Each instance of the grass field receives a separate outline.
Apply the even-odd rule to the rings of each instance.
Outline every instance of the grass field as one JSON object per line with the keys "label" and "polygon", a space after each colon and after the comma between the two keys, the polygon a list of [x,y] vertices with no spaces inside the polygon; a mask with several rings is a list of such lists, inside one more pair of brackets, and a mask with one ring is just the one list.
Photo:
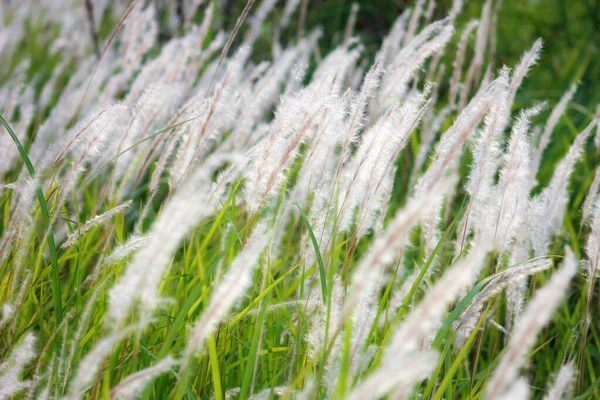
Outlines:
{"label": "grass field", "polygon": [[600,1],[586,0],[569,5],[560,1],[402,2],[279,1],[99,1],[10,0],[0,3],[0,341],[0,398],[287,399],[600,399],[600,306],[597,283],[600,254],[600,136],[597,86]]}

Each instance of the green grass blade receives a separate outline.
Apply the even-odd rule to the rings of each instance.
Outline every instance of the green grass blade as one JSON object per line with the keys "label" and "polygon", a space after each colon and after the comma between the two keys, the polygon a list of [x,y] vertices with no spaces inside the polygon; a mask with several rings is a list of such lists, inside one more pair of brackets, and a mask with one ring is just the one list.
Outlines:
{"label": "green grass blade", "polygon": [[[59,273],[57,252],[53,234],[50,229],[50,217],[46,201],[40,185],[36,181],[36,196],[40,207],[44,228],[46,231],[46,239],[48,247],[51,265],[52,284],[55,306],[56,322],[58,326],[62,321],[63,315]],[[0,113],[0,122],[4,125],[15,144],[26,166],[31,177],[35,180],[36,173],[32,163],[28,156],[27,152],[22,145],[20,141],[4,117]]]}
{"label": "green grass blade", "polygon": [[[433,397],[433,400],[441,400],[447,388],[449,388],[453,381],[453,377],[454,377],[470,349],[485,319],[490,308],[490,304],[482,314],[477,324],[470,334],[466,342],[452,363],[449,370],[446,373],[442,382]],[[447,346],[451,346],[450,342]]]}
{"label": "green grass blade", "polygon": [[258,354],[258,347],[262,330],[261,328],[265,318],[268,301],[264,301],[262,309],[259,313],[255,326],[247,363],[244,372],[243,380],[240,395],[240,400],[246,400],[249,396],[250,388],[254,372],[255,361]]}
{"label": "green grass blade", "polygon": [[316,238],[308,220],[308,219],[300,206],[296,204],[300,212],[303,221],[309,233],[316,255],[319,268],[319,272],[322,292],[323,300],[326,305],[327,293],[327,280],[325,272],[323,260],[320,251]]}
{"label": "green grass blade", "polygon": [[216,344],[213,333],[207,338],[207,345],[209,352],[209,358],[211,369],[212,376],[213,380],[214,394],[216,400],[222,400],[223,396],[221,384],[221,378],[220,374],[219,367],[218,357],[216,349]]}

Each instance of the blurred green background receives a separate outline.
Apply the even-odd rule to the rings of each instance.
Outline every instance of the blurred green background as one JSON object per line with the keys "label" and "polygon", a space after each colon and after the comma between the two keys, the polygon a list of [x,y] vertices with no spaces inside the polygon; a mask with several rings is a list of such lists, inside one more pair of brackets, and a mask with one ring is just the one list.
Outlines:
{"label": "blurred green background", "polygon": [[[551,143],[545,154],[538,179],[542,187],[551,178],[556,163],[567,151],[574,138],[592,119],[596,106],[600,101],[600,91],[596,82],[600,77],[600,0],[492,0],[492,10],[500,3],[496,33],[496,55],[494,65],[496,69],[504,65],[513,68],[526,50],[530,49],[536,39],[541,38],[544,42],[541,59],[531,71],[518,92],[513,108],[513,117],[518,110],[542,101],[548,101],[550,107],[533,122],[543,126],[552,108],[573,83],[578,83],[578,89],[573,100],[554,131]],[[308,0],[306,30],[322,27],[323,35],[319,43],[321,53],[326,54],[334,47],[339,45],[354,3],[360,5],[354,33],[365,47],[363,56],[372,60],[382,41],[399,15],[406,9],[414,6],[415,1],[392,0]],[[578,210],[591,183],[599,158],[599,153],[590,139],[584,162],[579,163],[571,183],[573,210]],[[485,1],[480,0],[467,1],[457,20],[455,37],[446,48],[442,59],[449,69],[455,56],[458,38],[469,20],[480,18]],[[246,0],[226,0],[221,3],[223,26],[232,28],[245,5]],[[286,2],[279,0],[274,13],[274,18],[268,19],[257,47],[264,46],[264,51],[269,52],[275,27]],[[288,29],[281,36],[283,43],[296,38],[300,18],[297,10]],[[433,20],[447,16],[453,0],[437,0]],[[443,101],[450,72],[447,68],[446,79],[440,83],[441,102]],[[575,229],[579,229],[579,215],[575,214],[567,217]],[[475,37],[473,33],[470,38],[467,56],[471,55]],[[261,3],[257,0],[255,8]]]}

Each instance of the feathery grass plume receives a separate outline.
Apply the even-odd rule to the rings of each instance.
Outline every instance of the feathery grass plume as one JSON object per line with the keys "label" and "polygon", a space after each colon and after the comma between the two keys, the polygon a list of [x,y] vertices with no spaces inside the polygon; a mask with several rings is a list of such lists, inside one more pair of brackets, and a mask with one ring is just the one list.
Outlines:
{"label": "feathery grass plume", "polygon": [[[505,86],[505,79],[500,77],[478,92],[456,119],[453,124],[441,137],[434,150],[433,159],[429,167],[416,184],[414,190],[414,195],[418,196],[427,191],[445,174],[448,169],[455,170],[458,160],[462,154],[464,144],[469,136],[481,121],[495,100],[497,96],[501,94]],[[440,214],[438,210],[434,210],[430,215],[424,217],[423,228],[426,245],[425,257],[429,256],[438,242],[440,234],[439,229]]]}
{"label": "feathery grass plume", "polygon": [[500,77],[478,92],[478,94],[471,100],[466,108],[459,115],[452,126],[444,133],[435,147],[434,152],[433,161],[425,173],[419,180],[414,190],[416,194],[430,189],[441,177],[447,169],[448,165],[461,155],[461,151],[464,144],[468,137],[482,120],[494,101],[504,88],[505,84],[505,80]]}
{"label": "feathery grass plume", "polygon": [[423,10],[425,4],[425,0],[417,0],[412,11],[410,20],[409,21],[406,33],[402,39],[402,45],[405,45],[413,38],[418,26]]}
{"label": "feathery grass plume", "polygon": [[14,317],[18,312],[21,306],[26,293],[30,288],[30,283],[33,275],[31,270],[27,269],[21,279],[16,279],[14,280],[12,289],[13,293],[18,289],[17,295],[13,304],[14,309],[13,314],[11,325],[11,331],[13,330],[16,323],[16,319]]}
{"label": "feathery grass plume", "polygon": [[68,380],[67,367],[68,360],[66,356],[67,352],[67,336],[69,327],[68,323],[61,323],[62,327],[61,325],[57,331],[57,335],[60,331],[60,336],[59,340],[60,344],[60,349],[58,352],[58,359],[57,374],[58,382],[56,385],[56,389],[63,395],[65,394],[67,387]]}
{"label": "feathery grass plume", "polygon": [[397,104],[398,99],[403,99],[408,91],[408,85],[427,58],[445,48],[454,32],[454,28],[450,17],[436,22],[435,22],[426,27],[400,50],[396,56],[386,65],[386,73],[383,77],[381,83],[381,90],[377,100],[376,110],[380,113]]}
{"label": "feathery grass plume", "polygon": [[282,28],[286,28],[289,24],[291,18],[294,13],[297,9],[300,3],[300,0],[287,0],[285,4],[284,8],[280,22],[280,27]]}
{"label": "feathery grass plume", "polygon": [[376,212],[381,209],[382,195],[386,192],[383,183],[391,183],[395,170],[393,163],[406,144],[410,133],[416,128],[422,117],[427,106],[426,99],[430,88],[426,88],[425,94],[415,96],[400,107],[391,109],[384,115],[368,130],[363,134],[361,143],[352,159],[348,164],[341,185],[341,196],[338,214],[338,224],[341,231],[349,228],[355,207],[359,207],[357,229],[359,237],[363,236],[373,225]]}
{"label": "feathery grass plume", "polygon": [[[570,220],[562,217],[584,199],[581,226],[586,261],[576,286],[586,285],[584,297],[567,303],[547,337],[575,333],[560,346],[568,353],[578,347],[583,361],[595,330],[591,316],[600,259],[600,167],[586,197],[578,188],[573,204],[565,201],[567,184],[585,139],[578,137],[545,192],[531,200],[539,165],[554,162],[555,152],[543,154],[560,117],[573,93],[565,95],[549,119],[543,135],[528,132],[539,105],[521,112],[505,135],[515,94],[540,52],[541,42],[535,42],[511,74],[505,67],[496,80],[496,31],[501,0],[471,3],[464,18],[456,19],[463,2],[454,0],[448,17],[433,23],[436,0],[418,0],[396,20],[379,51],[353,35],[354,24],[363,29],[356,7],[349,3],[339,8],[338,23],[311,31],[309,0],[247,2],[231,36],[225,33],[235,1],[93,0],[93,15],[85,15],[85,2],[71,0],[73,8],[56,7],[56,0],[0,1],[0,59],[0,111],[13,126],[38,174],[32,181],[7,135],[0,135],[0,306],[1,356],[12,358],[22,339],[34,332],[43,350],[32,364],[18,370],[12,386],[30,383],[28,393],[14,393],[18,398],[141,397],[271,397],[400,398],[485,396],[485,386],[504,353],[515,360],[531,352],[519,338],[536,333],[524,318],[552,313],[542,301],[519,318],[527,294],[552,274],[529,275],[549,268],[549,260],[535,257],[531,235],[548,231],[540,220],[552,219],[557,252],[562,250]],[[555,389],[543,381],[544,371],[531,375],[531,385],[562,398],[574,371],[582,378],[573,395],[588,394],[596,376],[593,365],[570,363],[559,371]],[[52,217],[53,237],[65,246],[51,269],[34,192],[40,186]],[[490,398],[543,397],[543,392],[530,393],[526,379],[516,372]],[[100,64],[92,53],[88,22],[103,35],[125,13],[106,43]],[[470,293],[452,329],[444,324],[445,313],[480,279],[475,293]],[[144,329],[165,297],[174,299],[174,307],[161,315],[152,329]],[[453,355],[449,346],[443,360],[431,350],[432,338],[462,350]],[[133,199],[123,223],[105,224],[128,200]],[[460,33],[453,54],[442,54],[456,27]],[[59,322],[51,301],[63,298],[64,319]],[[552,352],[542,345],[531,360],[537,363]],[[326,269],[326,296],[321,293],[318,271]],[[462,231],[454,227],[464,213],[471,214]],[[68,215],[82,221],[69,231]],[[577,182],[591,182],[590,169]],[[485,320],[481,320],[483,305],[490,303]],[[0,394],[6,371],[0,366]],[[553,278],[567,280],[561,268]],[[561,294],[557,282],[549,296]],[[239,301],[248,307],[237,314]],[[582,239],[570,234],[574,246]],[[592,114],[575,105],[584,117]]]}
{"label": "feathery grass plume", "polygon": [[171,107],[167,107],[165,103],[170,101],[177,102],[173,97],[173,91],[166,85],[159,83],[150,85],[134,102],[130,97],[125,102],[131,106],[131,116],[130,116],[123,134],[114,152],[109,153],[105,156],[110,159],[102,161],[107,163],[112,162],[113,166],[111,178],[110,193],[117,190],[116,187],[119,180],[126,181],[128,186],[134,185],[128,179],[127,173],[132,174],[133,167],[132,164],[137,165],[136,160],[143,151],[147,151],[145,146],[151,144],[148,142],[139,143],[152,127],[164,120],[167,112],[169,112]]}
{"label": "feathery grass plume", "polygon": [[285,173],[298,155],[300,144],[306,141],[311,134],[314,121],[332,94],[332,86],[336,78],[336,73],[344,74],[343,69],[356,57],[340,50],[335,57],[342,65],[342,70],[335,70],[320,71],[321,67],[314,74],[322,76],[299,92],[282,99],[271,124],[269,134],[251,150],[254,160],[245,172],[245,181],[244,196],[248,211],[252,214],[256,213],[279,188],[285,179]]}
{"label": "feathery grass plume", "polygon": [[[495,247],[501,251],[509,252],[511,264],[522,263],[529,258],[530,238],[518,233],[523,231],[529,232],[529,217],[530,202],[529,195],[533,186],[533,182],[531,178],[531,145],[528,132],[530,118],[536,115],[541,111],[543,104],[522,111],[513,127],[498,184],[499,196],[499,209],[496,229],[494,235]],[[511,330],[513,323],[522,311],[526,293],[526,279],[521,279],[509,283],[508,288],[506,325],[507,329]]]}
{"label": "feathery grass plume", "polygon": [[203,165],[199,166],[182,186],[175,193],[167,203],[152,225],[149,238],[146,243],[134,256],[124,274],[109,292],[109,316],[119,325],[128,314],[138,299],[147,317],[160,302],[158,287],[173,254],[179,246],[182,239],[204,218],[212,213],[220,198],[222,191],[226,188],[221,184],[212,184],[211,178],[216,169],[220,167],[224,161],[230,161],[231,157],[223,155],[212,155]]}
{"label": "feathery grass plume", "polygon": [[12,305],[8,303],[4,303],[2,306],[2,316],[0,319],[0,329],[4,327],[12,318],[14,314],[15,310],[13,306]]}
{"label": "feathery grass plume", "polygon": [[[600,259],[600,200],[595,203],[595,205],[591,217],[592,217],[590,225],[591,226],[591,230],[587,238],[585,250],[588,260],[587,270],[588,281],[592,281],[597,277]],[[591,296],[591,293],[587,294]]]}
{"label": "feathery grass plume", "polygon": [[123,260],[127,257],[134,253],[146,244],[150,236],[148,235],[141,236],[137,235],[131,235],[126,242],[116,247],[113,251],[109,256],[105,258],[104,263],[106,265],[112,265]]}
{"label": "feathery grass plume", "polygon": [[[594,143],[597,151],[598,150],[600,149],[600,122],[597,126],[596,133],[594,137]],[[600,120],[600,104],[598,104],[595,111],[594,115],[594,119]]]}
{"label": "feathery grass plume", "polygon": [[147,51],[155,45],[158,37],[158,29],[157,12],[154,4],[150,3],[144,8],[142,2],[135,4],[125,24],[121,36],[119,52],[122,57],[120,63],[122,76],[127,79],[142,65],[142,58]]}
{"label": "feathery grass plume", "polygon": [[105,281],[99,284],[93,291],[89,299],[87,299],[85,307],[82,312],[78,317],[77,329],[74,334],[72,342],[67,354],[66,349],[65,348],[61,355],[61,364],[64,364],[63,392],[67,385],[67,381],[70,376],[71,369],[72,369],[76,351],[78,350],[88,324],[92,315],[94,305],[95,305],[101,290],[105,285]]}
{"label": "feathery grass plume", "polygon": [[584,265],[587,281],[587,295],[585,313],[585,318],[583,322],[583,340],[585,344],[587,337],[589,324],[591,323],[591,305],[594,294],[594,291],[596,279],[599,275],[600,249],[600,199],[596,203],[591,216],[591,230],[586,241],[585,252],[587,256],[587,259]]}
{"label": "feathery grass plume", "polygon": [[481,74],[481,70],[483,66],[484,58],[490,25],[491,11],[491,6],[492,0],[486,0],[483,6],[480,20],[478,25],[473,57],[466,74],[465,83],[461,93],[458,110],[463,110],[471,90],[473,84],[478,81]]}
{"label": "feathery grass plume", "polygon": [[15,246],[16,243],[29,243],[35,233],[35,229],[34,210],[35,206],[36,190],[39,184],[37,177],[31,178],[27,175],[23,174],[24,176],[19,177],[18,190],[15,201],[11,205],[11,215],[8,227],[3,233],[3,237],[0,246],[0,262],[5,261],[10,254],[12,248],[14,247],[16,254],[16,259],[13,263],[12,269],[14,277],[10,292],[14,293],[20,281],[22,269],[25,265],[23,258],[27,255],[27,246]]}
{"label": "feathery grass plume", "polygon": [[117,206],[102,214],[89,219],[86,223],[79,227],[76,231],[69,235],[67,240],[61,247],[62,249],[70,247],[82,236],[91,229],[96,226],[107,222],[110,218],[119,213],[122,212],[132,204],[132,200],[130,200],[118,206]]}
{"label": "feathery grass plume", "polygon": [[[357,62],[363,50],[362,46],[358,45],[353,47],[356,43],[352,41],[345,45],[339,46],[335,49],[321,61],[312,76],[311,82],[308,87],[310,92],[310,89],[320,91],[328,91],[332,94],[337,95],[344,92],[346,80],[351,73]],[[302,107],[305,107],[311,103],[308,103]]]}
{"label": "feathery grass plume", "polygon": [[[48,382],[46,387],[50,388],[53,375],[56,364],[63,364],[64,360],[61,356],[64,356],[64,350],[65,340],[59,354],[57,350],[57,356],[46,359],[46,356],[50,351],[55,339],[59,333],[62,333],[63,338],[74,313],[73,312],[69,312],[58,326],[54,330],[49,339],[37,358],[32,383],[29,387],[26,397],[27,399],[31,399],[34,395],[37,389],[46,374]],[[42,370],[46,370],[48,360],[51,364],[50,373],[43,374]],[[55,383],[56,390],[60,386],[60,382]]]}
{"label": "feathery grass plume", "polygon": [[206,144],[208,140],[223,132],[222,131],[223,120],[233,117],[228,109],[235,103],[235,94],[230,88],[231,85],[237,84],[242,77],[243,69],[243,64],[249,52],[249,48],[242,48],[229,64],[224,76],[217,84],[213,95],[204,103],[205,107],[198,122],[198,129],[194,129],[195,121],[186,127],[181,138],[181,143],[176,157],[170,170],[169,183],[170,188],[174,189],[189,170],[193,164],[198,161],[194,158]]}
{"label": "feathery grass plume", "polygon": [[[56,363],[56,359],[51,359],[49,367],[47,367],[46,380],[46,384],[37,395],[36,400],[50,400],[50,391],[52,387],[52,380],[51,378],[54,374]],[[26,399],[30,400],[32,397],[31,391]],[[34,386],[36,385],[32,385],[32,387]]]}
{"label": "feathery grass plume", "polygon": [[[27,134],[27,129],[31,123],[33,116],[34,105],[33,98],[33,88],[27,86],[22,83],[20,77],[14,82],[9,82],[4,90],[0,89],[0,111],[14,131],[21,142],[25,141]],[[14,144],[11,136],[3,133],[0,136],[0,174],[5,174],[14,164],[18,157],[19,153],[14,150]],[[18,120],[13,118],[17,108],[19,112],[19,116]]]}
{"label": "feathery grass plume", "polygon": [[561,365],[553,383],[550,387],[547,393],[544,397],[544,400],[556,400],[567,399],[572,398],[572,387],[575,376],[574,361],[567,362],[569,363]]}
{"label": "feathery grass plume", "polygon": [[35,336],[31,333],[27,333],[19,345],[14,348],[7,359],[0,363],[0,399],[7,399],[16,394],[29,387],[32,381],[21,381],[20,376],[24,369],[36,356],[35,348],[36,340]]}
{"label": "feathery grass plume", "polygon": [[303,67],[294,72],[294,65],[307,65],[310,54],[314,51],[316,43],[315,36],[300,40],[297,46],[283,51],[272,65],[264,64],[266,68],[265,72],[257,74],[256,84],[251,78],[246,80],[243,87],[239,89],[237,96],[241,97],[239,119],[246,122],[242,124],[236,124],[232,128],[232,134],[223,142],[227,144],[225,148],[233,148],[239,151],[244,151],[250,146],[254,145],[262,138],[256,134],[255,129],[262,121],[266,110],[270,109],[278,103],[282,84],[285,82],[286,92],[285,96],[296,92],[295,80],[284,82],[295,72],[304,73]]}
{"label": "feathery grass plume", "polygon": [[357,15],[360,8],[358,3],[354,2],[352,5],[350,15],[348,19],[346,27],[344,36],[343,43],[349,43],[352,33],[355,27]]}
{"label": "feathery grass plume", "polygon": [[525,278],[550,268],[553,264],[551,259],[540,259],[509,268],[497,274],[478,295],[474,298],[472,302],[463,312],[459,320],[455,325],[457,332],[457,346],[462,346],[468,336],[475,325],[479,317],[480,312],[485,302],[503,290],[507,286],[516,281],[524,280]]}
{"label": "feathery grass plume", "polygon": [[195,353],[201,350],[205,340],[214,330],[226,314],[245,294],[252,281],[252,275],[258,265],[261,254],[270,239],[269,235],[266,230],[266,226],[262,223],[257,223],[245,246],[232,263],[224,277],[215,288],[200,319],[195,325],[190,333],[182,364],[183,371]]}
{"label": "feathery grass plume", "polygon": [[565,249],[565,257],[561,267],[553,274],[548,282],[543,287],[539,289],[528,303],[524,311],[516,322],[507,347],[487,386],[485,398],[489,400],[499,398],[506,390],[508,385],[516,378],[531,347],[535,343],[535,339],[538,333],[550,320],[555,309],[566,294],[571,280],[577,271],[578,263],[576,257],[568,246]]}
{"label": "feathery grass plume", "polygon": [[589,190],[582,207],[582,221],[584,222],[588,220],[591,215],[593,211],[594,205],[598,199],[598,190],[600,187],[600,167],[597,167],[595,173],[594,178],[590,186]]}
{"label": "feathery grass plume", "polygon": [[[318,115],[313,122],[316,132],[310,139],[310,146],[303,158],[297,181],[289,197],[297,202],[301,206],[305,206],[313,194],[311,209],[311,216],[315,223],[315,227],[321,227],[324,223],[321,218],[315,218],[315,211],[321,206],[329,206],[327,196],[333,189],[336,160],[338,164],[338,173],[340,173],[340,167],[337,152],[340,141],[340,133],[344,131],[345,125],[344,119],[346,115],[345,111],[348,104],[348,96],[331,96],[323,108],[323,112]],[[316,231],[321,233],[321,228]]]}
{"label": "feathery grass plume", "polygon": [[383,40],[381,47],[376,56],[376,59],[383,59],[385,66],[392,60],[394,56],[399,50],[406,32],[406,26],[409,18],[412,12],[412,8],[406,8],[401,15],[397,17],[388,34]]}
{"label": "feathery grass plume", "polygon": [[445,311],[447,306],[461,295],[465,289],[473,284],[482,268],[487,254],[491,247],[491,241],[485,239],[481,239],[473,244],[468,255],[451,266],[426,294],[424,298],[407,316],[393,334],[391,341],[385,351],[382,367],[384,368],[389,363],[393,363],[394,358],[402,354],[417,350],[419,341],[423,335],[430,333],[431,329],[435,327]]}
{"label": "feathery grass plume", "polygon": [[359,133],[363,127],[366,117],[367,107],[375,92],[379,86],[381,80],[384,73],[384,60],[379,56],[374,63],[363,79],[360,90],[357,94],[351,97],[350,104],[349,118],[346,124],[346,129],[342,140],[340,160],[340,164],[345,163],[350,156],[351,146],[357,142]]}
{"label": "feathery grass plume", "polygon": [[528,132],[531,119],[542,111],[544,104],[539,104],[529,109],[522,111],[513,126],[507,149],[500,172],[498,187],[496,196],[498,204],[498,214],[495,232],[495,247],[501,251],[508,251],[516,236],[527,220],[528,216],[529,195],[533,185],[531,178],[531,146]]}
{"label": "feathery grass plume", "polygon": [[524,78],[526,77],[532,66],[536,64],[540,56],[540,54],[543,44],[542,38],[538,38],[530,50],[523,55],[513,74],[509,91],[509,103],[512,104],[516,95],[517,90],[521,85]]}
{"label": "feathery grass plume", "polygon": [[277,1],[278,0],[266,0],[261,2],[259,7],[255,11],[251,17],[248,22],[249,28],[245,35],[244,39],[243,44],[247,46],[252,46],[260,34],[265,20],[271,12]]}
{"label": "feathery grass plume", "polygon": [[[443,81],[442,77],[445,76],[446,70],[446,66],[443,64],[439,65],[439,57],[436,57],[444,53],[439,53],[434,56],[436,58],[431,63],[424,81],[426,86],[432,86],[431,95],[431,101],[432,107],[428,108],[423,119],[421,131],[424,131],[428,129],[435,115],[434,108],[439,105],[439,94],[440,86],[434,82]],[[412,90],[416,92],[416,89]]]}
{"label": "feathery grass plume", "polygon": [[533,156],[532,169],[532,180],[537,175],[543,154],[550,142],[552,134],[561,117],[564,113],[568,104],[571,100],[577,89],[577,85],[572,85],[570,89],[563,95],[552,111],[548,119],[547,120]]}
{"label": "feathery grass plume", "polygon": [[424,352],[410,352],[394,358],[385,368],[379,368],[365,379],[358,384],[346,397],[349,400],[363,400],[378,399],[395,389],[400,389],[404,392],[409,393],[413,386],[428,377],[435,367],[438,356],[435,352],[429,351]]}
{"label": "feathery grass plume", "polygon": [[499,400],[528,400],[530,397],[530,389],[528,381],[524,377],[520,377],[513,383],[512,383],[504,394],[498,397]]}
{"label": "feathery grass plume", "polygon": [[436,1],[434,0],[430,0],[428,1],[428,5],[427,7],[424,15],[425,19],[425,25],[429,24],[431,21],[432,16],[436,6]]}
{"label": "feathery grass plume", "polygon": [[97,342],[94,346],[78,364],[76,373],[70,381],[68,393],[66,400],[75,400],[80,399],[84,391],[87,390],[87,386],[95,379],[97,374],[100,370],[105,358],[111,354],[116,344],[140,328],[139,326],[130,326],[121,329],[117,332],[104,337]]}
{"label": "feathery grass plume", "polygon": [[129,399],[138,397],[149,383],[159,375],[171,370],[178,363],[172,356],[167,356],[166,358],[158,362],[153,365],[128,376],[112,389],[110,394],[112,399]]}
{"label": "feathery grass plume", "polygon": [[561,227],[568,200],[568,184],[575,165],[580,158],[586,141],[592,130],[599,121],[593,120],[582,132],[578,134],[565,157],[560,161],[556,167],[551,180],[547,187],[537,196],[532,199],[531,219],[532,235],[532,245],[534,252],[534,256],[541,256],[545,254],[550,243],[551,238],[558,233]]}
{"label": "feathery grass plume", "polygon": [[438,111],[434,118],[432,118],[431,122],[423,126],[420,130],[421,133],[419,151],[414,163],[413,172],[409,186],[410,188],[415,187],[416,183],[430,153],[433,143],[440,132],[445,121],[452,112],[452,107],[446,106]]}
{"label": "feathery grass plume", "polygon": [[[321,294],[323,293],[317,292],[314,296],[313,304],[316,302],[315,313],[310,321],[311,325],[305,339],[308,345],[308,354],[310,358],[316,359],[320,356],[332,334],[339,325],[344,298],[344,288],[340,277],[336,276],[333,281],[333,287],[331,290],[331,295],[327,300],[327,305]],[[339,370],[339,361],[330,356],[327,361],[327,365],[325,369],[325,380],[326,384],[329,388],[328,392],[334,388]],[[342,338],[338,336],[333,344],[332,354],[339,354],[342,344]]]}
{"label": "feathery grass plume", "polygon": [[419,219],[431,209],[436,209],[444,195],[454,183],[452,178],[447,178],[435,185],[428,191],[411,199],[403,209],[397,212],[394,218],[389,223],[384,233],[376,237],[368,252],[358,265],[352,275],[350,288],[345,300],[342,323],[353,313],[355,308],[361,302],[370,302],[375,291],[374,284],[380,274],[380,270],[384,270],[392,263],[403,246],[407,244],[409,233],[419,221]]}
{"label": "feathery grass plume", "polygon": [[469,195],[469,205],[465,218],[467,226],[462,230],[462,242],[470,229],[474,229],[478,233],[483,230],[491,231],[497,221],[493,219],[494,210],[490,210],[490,206],[497,195],[494,182],[500,159],[501,150],[498,144],[508,122],[510,110],[508,87],[508,69],[504,67],[500,73],[501,82],[504,86],[504,90],[492,104],[489,111],[484,120],[485,126],[475,141],[473,147],[473,159],[465,190]]}
{"label": "feathery grass plume", "polygon": [[452,65],[452,76],[449,83],[449,98],[448,102],[451,108],[456,107],[456,103],[463,67],[468,40],[472,32],[477,28],[479,21],[475,20],[471,20],[466,26],[463,31],[459,42],[455,59]]}
{"label": "feathery grass plume", "polygon": [[124,124],[125,117],[129,111],[125,105],[121,104],[117,104],[106,108],[97,113],[86,122],[81,124],[68,135],[72,138],[64,145],[54,161],[55,165],[59,163],[65,156],[69,155],[72,160],[72,165],[61,183],[60,192],[57,202],[57,206],[61,206],[67,193],[73,186],[76,182],[77,178],[84,172],[86,165],[100,156],[102,151],[111,146],[116,142],[115,138],[118,137]]}

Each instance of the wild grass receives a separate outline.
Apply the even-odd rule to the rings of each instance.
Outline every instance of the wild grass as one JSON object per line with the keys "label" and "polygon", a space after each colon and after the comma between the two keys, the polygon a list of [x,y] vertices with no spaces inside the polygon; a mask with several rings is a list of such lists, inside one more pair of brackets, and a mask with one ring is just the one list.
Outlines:
{"label": "wild grass", "polygon": [[[600,351],[597,279],[600,248],[600,207],[597,159],[600,134],[598,114],[583,107],[581,127],[572,124],[568,111],[579,86],[573,85],[556,104],[518,97],[544,54],[542,40],[522,44],[522,57],[516,65],[496,65],[497,28],[501,1],[486,0],[470,22],[460,1],[436,9],[435,1],[418,0],[398,18],[371,60],[355,29],[359,8],[355,5],[336,40],[305,24],[310,2],[289,0],[278,9],[274,1],[247,2],[231,31],[222,30],[222,10],[217,2],[181,1],[171,3],[84,1],[63,9],[50,0],[0,2],[0,207],[0,398],[291,399],[409,399],[583,399],[600,397]],[[321,52],[323,40],[337,43],[330,52]],[[570,143],[557,157],[555,149],[565,141]],[[270,55],[257,50],[268,41]]]}

